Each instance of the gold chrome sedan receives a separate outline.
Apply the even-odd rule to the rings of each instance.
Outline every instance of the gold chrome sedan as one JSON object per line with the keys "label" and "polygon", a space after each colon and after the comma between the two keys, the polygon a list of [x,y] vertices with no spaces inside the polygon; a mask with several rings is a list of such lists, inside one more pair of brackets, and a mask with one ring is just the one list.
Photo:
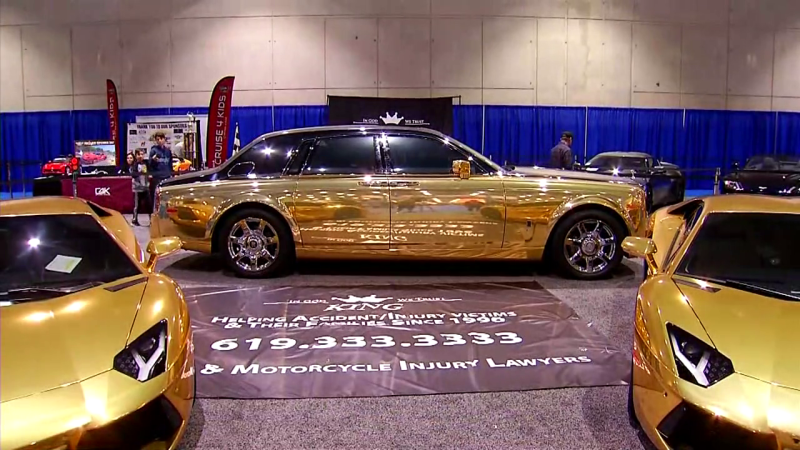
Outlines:
{"label": "gold chrome sedan", "polygon": [[629,238],[623,243],[626,250],[645,259],[648,270],[647,279],[640,288],[636,303],[633,372],[628,408],[633,424],[641,427],[658,449],[800,449],[800,363],[795,355],[800,339],[800,272],[800,202],[759,196],[719,196],[693,200],[656,212],[650,222],[651,238]]}
{"label": "gold chrome sedan", "polygon": [[260,137],[220,167],[174,178],[162,183],[156,194],[157,211],[150,222],[152,237],[176,235],[184,241],[185,249],[221,254],[227,266],[241,277],[269,277],[288,270],[295,258],[397,258],[546,260],[566,275],[587,280],[608,276],[624,258],[621,243],[625,236],[642,236],[646,223],[646,192],[629,180],[575,172],[542,170],[524,174],[505,170],[463,144],[437,132],[415,128],[346,126],[314,128],[277,132]]}
{"label": "gold chrome sedan", "polygon": [[180,240],[164,238],[150,242],[147,261],[125,219],[118,213],[78,199],[41,197],[35,199],[0,202],[0,364],[3,370],[0,379],[0,447],[4,450],[175,449],[187,425],[194,398],[194,359],[188,311],[180,288],[170,278],[153,272],[157,258],[180,249]]}

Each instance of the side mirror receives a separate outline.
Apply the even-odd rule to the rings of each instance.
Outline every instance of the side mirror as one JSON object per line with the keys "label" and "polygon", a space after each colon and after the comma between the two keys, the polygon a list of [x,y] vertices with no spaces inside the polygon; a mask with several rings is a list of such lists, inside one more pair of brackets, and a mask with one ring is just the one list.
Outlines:
{"label": "side mirror", "polygon": [[733,171],[739,171],[740,167],[738,162],[734,162],[733,161],[732,166]]}
{"label": "side mirror", "polygon": [[654,256],[657,252],[657,248],[655,244],[651,239],[639,237],[628,237],[623,241],[622,250],[632,256],[642,258],[644,259],[649,269],[650,273],[655,273],[657,269]]}
{"label": "side mirror", "polygon": [[471,166],[469,161],[463,160],[457,160],[453,162],[452,169],[453,173],[457,175],[461,179],[469,179],[471,174]]}
{"label": "side mirror", "polygon": [[153,272],[155,269],[157,261],[161,258],[176,252],[182,249],[183,245],[182,241],[176,237],[165,237],[163,238],[157,238],[152,240],[148,243],[147,250],[149,257],[145,267],[149,272]]}

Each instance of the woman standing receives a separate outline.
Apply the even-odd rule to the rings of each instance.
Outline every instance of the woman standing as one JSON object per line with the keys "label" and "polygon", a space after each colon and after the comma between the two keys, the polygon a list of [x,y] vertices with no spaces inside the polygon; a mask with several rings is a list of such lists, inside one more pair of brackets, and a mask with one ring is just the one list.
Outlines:
{"label": "woman standing", "polygon": [[136,150],[135,154],[128,153],[127,159],[129,170],[132,177],[132,188],[134,196],[134,207],[132,225],[136,226],[140,226],[138,219],[138,212],[142,203],[148,203],[147,199],[148,195],[148,171],[142,150]]}

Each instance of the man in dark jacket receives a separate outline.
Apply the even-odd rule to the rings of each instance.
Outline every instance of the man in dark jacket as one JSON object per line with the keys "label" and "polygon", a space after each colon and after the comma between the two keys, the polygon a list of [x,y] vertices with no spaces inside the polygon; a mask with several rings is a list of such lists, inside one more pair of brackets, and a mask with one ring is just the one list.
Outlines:
{"label": "man in dark jacket", "polygon": [[573,158],[571,148],[573,141],[573,134],[570,132],[563,132],[560,141],[551,151],[550,168],[554,169],[569,170],[573,170]]}
{"label": "man in dark jacket", "polygon": [[154,137],[157,144],[150,149],[149,156],[149,162],[151,179],[149,188],[151,205],[153,205],[153,212],[157,211],[158,205],[155,205],[154,198],[154,192],[160,182],[171,177],[173,164],[173,156],[172,152],[166,143],[166,135],[162,132],[157,132]]}

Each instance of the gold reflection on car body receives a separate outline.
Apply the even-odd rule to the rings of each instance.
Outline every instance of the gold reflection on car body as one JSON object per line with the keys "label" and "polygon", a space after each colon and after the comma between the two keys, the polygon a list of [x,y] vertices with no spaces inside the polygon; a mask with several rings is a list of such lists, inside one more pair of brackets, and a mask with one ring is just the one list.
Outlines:
{"label": "gold reflection on car body", "polygon": [[[63,215],[88,215],[94,218],[139,269],[140,274],[55,298],[0,306],[0,338],[2,375],[0,379],[0,443],[3,450],[42,450],[83,448],[84,441],[116,430],[115,425],[135,414],[150,414],[142,410],[158,402],[167,402],[177,414],[176,431],[167,439],[150,442],[146,448],[175,449],[187,426],[194,399],[194,355],[188,310],[182,291],[172,279],[154,271],[156,260],[182,248],[178,238],[161,238],[150,242],[148,259],[138,244],[133,232],[121,214],[78,199],[59,197],[38,197],[33,199],[0,201],[0,217]],[[165,372],[143,383],[112,368],[115,357],[133,341],[165,320],[167,331]]]}
{"label": "gold reflection on car body", "polygon": [[[669,415],[686,404],[686,410],[724,430],[735,430],[742,439],[734,448],[800,449],[800,366],[793,356],[800,338],[800,302],[766,296],[703,280],[676,272],[702,225],[687,228],[688,221],[700,224],[711,214],[745,213],[773,213],[800,214],[800,204],[796,200],[740,195],[694,199],[675,206],[658,210],[651,216],[645,238],[627,238],[622,246],[631,254],[645,259],[645,280],[637,294],[634,324],[633,369],[629,413],[659,450],[670,450],[667,438],[658,427],[669,427]],[[669,330],[670,326],[676,326],[732,361],[732,374],[708,388],[684,380],[679,374]],[[702,205],[702,211],[690,219],[683,213],[695,205]]]}
{"label": "gold reflection on car body", "polygon": [[[470,161],[455,161],[451,174],[421,175],[386,173],[364,175],[300,174],[242,179],[229,179],[162,186],[158,191],[159,212],[154,214],[151,223],[151,236],[179,235],[187,249],[208,253],[216,252],[218,227],[232,211],[247,207],[261,208],[278,213],[291,231],[297,256],[302,258],[420,258],[475,259],[542,259],[552,231],[559,221],[573,212],[586,209],[601,210],[616,218],[627,235],[643,236],[646,217],[646,195],[640,187],[624,180],[572,172],[541,169],[534,175],[510,174],[499,170],[488,174],[470,173]],[[293,133],[310,133],[315,129],[302,129],[265,135],[262,139]],[[427,130],[431,135],[449,142],[446,136]],[[366,126],[365,134],[374,130]]]}

